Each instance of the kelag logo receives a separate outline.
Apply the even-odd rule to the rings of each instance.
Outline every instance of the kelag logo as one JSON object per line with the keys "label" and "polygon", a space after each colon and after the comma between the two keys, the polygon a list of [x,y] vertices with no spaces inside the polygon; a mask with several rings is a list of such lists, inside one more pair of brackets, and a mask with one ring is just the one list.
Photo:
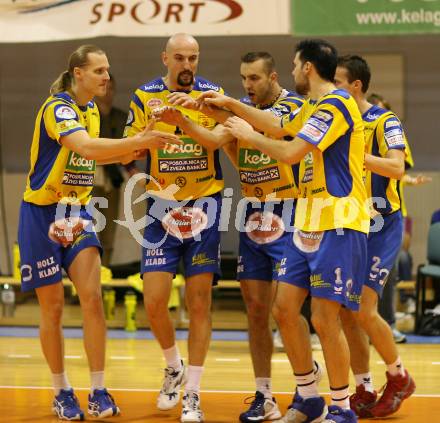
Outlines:
{"label": "kelag logo", "polygon": [[160,23],[179,23],[184,22],[197,23],[201,21],[201,17],[202,11],[205,15],[212,9],[214,5],[219,4],[223,6],[224,11],[221,15],[216,12],[214,18],[210,23],[217,23],[224,22],[235,19],[243,13],[243,9],[239,2],[234,0],[207,0],[195,2],[191,0],[180,0],[176,1],[166,0],[143,0],[135,2],[126,1],[124,2],[104,1],[95,3],[92,9],[92,18],[89,24],[96,24],[100,22],[115,22],[120,17],[127,16],[137,23],[145,25],[155,22]]}

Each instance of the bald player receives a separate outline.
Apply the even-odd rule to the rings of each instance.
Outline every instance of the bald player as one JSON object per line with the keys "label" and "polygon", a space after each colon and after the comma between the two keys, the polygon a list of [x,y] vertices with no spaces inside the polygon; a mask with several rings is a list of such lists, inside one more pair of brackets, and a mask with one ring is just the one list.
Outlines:
{"label": "bald player", "polygon": [[[185,383],[181,422],[202,422],[204,417],[200,407],[200,383],[211,334],[211,294],[212,282],[219,276],[219,247],[220,237],[218,229],[223,182],[218,150],[210,150],[203,147],[177,126],[157,121],[154,128],[178,135],[184,143],[175,150],[168,148],[148,152],[146,173],[150,175],[146,188],[149,193],[147,205],[147,219],[150,223],[145,227],[141,266],[144,288],[144,304],[152,330],[162,349],[167,364],[163,385],[156,404],[160,410],[168,410],[176,406],[179,401],[180,387]],[[162,61],[167,70],[166,75],[155,79],[139,87],[132,98],[125,134],[130,136],[140,132],[151,123],[153,110],[170,105],[167,96],[174,92],[184,92],[194,98],[208,90],[224,93],[220,86],[196,75],[199,58],[199,45],[192,35],[180,33],[170,37],[162,54]],[[184,262],[186,285],[186,304],[189,312],[188,369],[184,367],[175,339],[175,333],[167,306],[173,279],[181,258]],[[182,108],[182,113],[197,124],[209,129],[215,126],[216,122],[201,112]],[[165,197],[165,193],[172,193],[172,200]]]}

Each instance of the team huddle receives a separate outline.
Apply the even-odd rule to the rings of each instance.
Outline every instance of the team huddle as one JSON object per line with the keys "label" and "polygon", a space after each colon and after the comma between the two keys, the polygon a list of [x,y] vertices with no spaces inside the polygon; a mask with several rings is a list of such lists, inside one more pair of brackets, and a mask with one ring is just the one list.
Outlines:
{"label": "team huddle", "polygon": [[[84,342],[89,362],[91,386],[87,413],[96,417],[114,416],[121,412],[104,384],[105,324],[100,288],[100,245],[87,210],[96,164],[125,163],[145,157],[148,197],[141,265],[145,308],[152,331],[162,349],[167,365],[156,405],[161,411],[177,407],[183,387],[181,422],[204,422],[200,398],[200,385],[211,334],[211,286],[220,276],[220,223],[223,182],[219,152],[222,148],[237,170],[245,203],[243,226],[240,230],[237,274],[247,311],[249,339],[256,389],[252,404],[238,416],[241,422],[276,421],[286,423],[315,422],[353,423],[359,419],[391,416],[415,390],[415,383],[402,364],[390,328],[377,311],[378,301],[400,248],[403,230],[398,183],[413,160],[401,123],[394,113],[366,101],[371,75],[367,62],[357,55],[338,57],[335,47],[323,40],[303,40],[296,47],[292,71],[296,92],[280,87],[273,57],[267,52],[249,52],[241,58],[240,73],[247,96],[239,100],[229,97],[220,85],[196,75],[199,58],[199,43],[189,34],[176,34],[169,39],[161,58],[168,74],[141,85],[133,94],[123,140],[99,138],[99,113],[92,98],[104,94],[109,77],[109,64],[104,52],[96,46],[82,46],[71,55],[68,68],[52,86],[51,95],[38,112],[31,152],[31,168],[20,212],[19,239],[23,290],[36,290],[41,309],[40,337],[43,351],[52,373],[55,392],[53,410],[61,420],[84,420],[84,414],[65,373],[61,320],[63,304],[62,269],[66,271],[78,291],[84,318]],[[270,315],[278,325],[296,383],[291,406],[282,414],[272,394],[271,361],[273,346]],[[188,364],[183,364],[168,307],[173,278],[182,260],[186,284],[185,298],[189,315]],[[317,388],[323,370],[312,357],[309,323],[300,312],[305,301],[311,297],[311,321],[321,341],[330,385],[331,405],[327,405]],[[386,365],[387,384],[380,397],[374,387],[369,366],[370,341]],[[349,395],[349,368],[356,379],[356,393]]]}

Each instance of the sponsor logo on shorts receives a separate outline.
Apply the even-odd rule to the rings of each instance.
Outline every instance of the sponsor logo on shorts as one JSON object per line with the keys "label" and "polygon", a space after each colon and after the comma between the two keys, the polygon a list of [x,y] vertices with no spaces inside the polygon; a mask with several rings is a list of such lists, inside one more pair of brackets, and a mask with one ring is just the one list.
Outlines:
{"label": "sponsor logo on shorts", "polygon": [[281,218],[277,215],[271,212],[262,212],[258,211],[253,213],[249,216],[245,225],[245,230],[248,237],[257,244],[265,244],[278,240],[284,233],[285,227]]}
{"label": "sponsor logo on shorts", "polygon": [[167,259],[168,258],[164,257],[164,252],[162,248],[159,248],[155,249],[149,249],[145,251],[145,260],[144,265],[147,266],[152,266],[163,265],[167,264]]}
{"label": "sponsor logo on shorts", "polygon": [[312,288],[328,288],[332,286],[329,282],[325,282],[322,278],[322,274],[312,274],[310,277],[310,284]]}
{"label": "sponsor logo on shorts", "polygon": [[162,220],[162,225],[167,232],[179,239],[185,239],[192,238],[199,234],[207,227],[208,221],[208,217],[202,209],[197,207],[179,207],[181,208],[174,209],[167,213]]}
{"label": "sponsor logo on shorts", "polygon": [[216,260],[211,258],[207,257],[206,253],[199,253],[192,257],[192,265],[195,266],[203,266],[207,265],[216,264]]}
{"label": "sponsor logo on shorts", "polygon": [[293,237],[293,241],[296,247],[301,251],[308,253],[310,253],[318,251],[323,238],[323,231],[317,232],[306,232],[299,230],[295,230]]}
{"label": "sponsor logo on shorts", "polygon": [[51,255],[50,257],[36,262],[36,266],[38,271],[38,275],[40,279],[43,279],[54,275],[60,272],[60,264],[55,262],[55,258]]}
{"label": "sponsor logo on shorts", "polygon": [[21,278],[22,282],[28,282],[32,280],[32,266],[31,266],[27,264],[23,264],[20,268]]}

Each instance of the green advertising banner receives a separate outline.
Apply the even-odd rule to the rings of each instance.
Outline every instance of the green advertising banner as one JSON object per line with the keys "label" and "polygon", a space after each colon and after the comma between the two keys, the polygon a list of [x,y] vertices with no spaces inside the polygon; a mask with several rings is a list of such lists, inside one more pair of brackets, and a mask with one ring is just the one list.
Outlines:
{"label": "green advertising banner", "polygon": [[293,0],[291,9],[292,17],[292,35],[307,36],[338,35],[378,35],[407,34],[440,33],[440,0]]}

